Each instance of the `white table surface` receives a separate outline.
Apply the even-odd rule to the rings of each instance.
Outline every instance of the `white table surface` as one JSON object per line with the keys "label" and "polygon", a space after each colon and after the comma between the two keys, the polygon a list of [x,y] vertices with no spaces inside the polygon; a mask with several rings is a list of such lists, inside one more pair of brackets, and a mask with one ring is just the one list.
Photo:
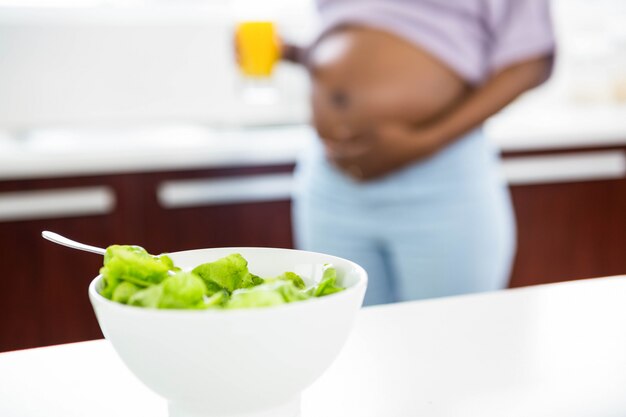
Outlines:
{"label": "white table surface", "polygon": [[[466,296],[369,308],[364,309],[343,352],[327,373],[304,393],[302,417],[406,417],[410,416],[551,417],[626,417],[626,277],[612,277]],[[0,354],[0,417],[115,417],[166,416],[166,403],[147,389],[129,373],[105,340]]]}

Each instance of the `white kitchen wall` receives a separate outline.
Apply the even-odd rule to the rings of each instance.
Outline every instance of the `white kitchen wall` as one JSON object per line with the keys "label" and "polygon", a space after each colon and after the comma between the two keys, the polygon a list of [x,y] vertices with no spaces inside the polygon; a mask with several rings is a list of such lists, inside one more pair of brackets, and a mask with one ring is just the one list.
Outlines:
{"label": "white kitchen wall", "polygon": [[[54,125],[78,125],[197,122],[217,126],[239,126],[299,123],[309,120],[307,76],[302,70],[288,64],[279,65],[273,84],[279,91],[279,100],[271,105],[254,105],[242,100],[242,81],[234,65],[231,46],[232,26],[242,11],[258,10],[260,4],[265,13],[278,22],[281,33],[288,39],[305,42],[313,36],[316,22],[312,0],[0,0],[0,129],[17,130]],[[626,103],[626,0],[553,0],[559,46],[556,72],[549,84],[528,96],[547,95],[575,102]]]}
{"label": "white kitchen wall", "polygon": [[[278,91],[278,100],[272,105],[259,106],[242,101],[241,79],[234,64],[231,39],[235,16],[232,1],[104,1],[84,0],[22,3],[0,0],[0,128],[17,130],[38,126],[65,124],[120,124],[154,122],[198,122],[216,125],[249,125],[294,123],[306,121],[308,117],[306,74],[302,70],[287,64],[280,65],[272,82]],[[285,36],[303,40],[313,32],[314,23],[310,0],[275,1],[265,2]]]}
{"label": "white kitchen wall", "polygon": [[626,103],[626,0],[553,0],[554,16],[557,28],[559,65],[554,84],[564,98],[578,103],[604,102]]}

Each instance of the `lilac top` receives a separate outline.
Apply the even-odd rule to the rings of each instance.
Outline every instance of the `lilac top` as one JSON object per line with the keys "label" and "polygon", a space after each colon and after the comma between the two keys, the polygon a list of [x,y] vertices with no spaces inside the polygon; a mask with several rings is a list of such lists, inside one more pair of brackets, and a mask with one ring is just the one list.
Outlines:
{"label": "lilac top", "polygon": [[438,58],[471,84],[480,84],[500,69],[529,58],[541,56],[553,56],[555,47],[548,0],[317,0],[322,24],[322,35],[332,29],[345,24],[357,24],[384,30],[408,40]]}

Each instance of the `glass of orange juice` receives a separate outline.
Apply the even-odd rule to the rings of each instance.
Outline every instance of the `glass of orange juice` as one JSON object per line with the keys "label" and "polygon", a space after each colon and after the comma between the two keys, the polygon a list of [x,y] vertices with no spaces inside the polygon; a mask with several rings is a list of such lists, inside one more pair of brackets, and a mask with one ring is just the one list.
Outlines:
{"label": "glass of orange juice", "polygon": [[238,23],[235,30],[235,41],[237,50],[239,67],[244,76],[253,78],[262,79],[270,78],[276,63],[280,57],[280,45],[276,27],[274,23],[270,21],[244,21]]}

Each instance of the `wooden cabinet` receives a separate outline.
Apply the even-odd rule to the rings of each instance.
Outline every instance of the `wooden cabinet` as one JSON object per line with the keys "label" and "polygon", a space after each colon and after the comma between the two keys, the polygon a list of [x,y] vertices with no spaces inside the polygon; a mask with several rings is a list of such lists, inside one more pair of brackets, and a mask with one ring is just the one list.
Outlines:
{"label": "wooden cabinet", "polygon": [[[0,281],[0,351],[11,350],[92,339],[102,337],[87,296],[87,287],[102,265],[102,257],[58,246],[41,238],[41,230],[51,230],[86,243],[103,247],[113,243],[129,243],[141,245],[153,253],[217,246],[267,246],[292,247],[289,191],[292,166],[281,166],[176,172],[167,172],[40,180],[0,181],[0,255],[3,277]],[[179,191],[190,184],[197,187],[181,198]],[[214,190],[221,191],[221,196],[210,195]],[[202,190],[210,192],[208,196],[202,195]]]}
{"label": "wooden cabinet", "polygon": [[513,287],[611,275],[626,274],[626,180],[607,180],[603,181],[513,187],[513,196],[518,222],[518,246],[517,259],[511,280]]}
{"label": "wooden cabinet", "polygon": [[278,167],[263,167],[216,171],[212,172],[160,173],[145,178],[145,199],[150,200],[145,215],[144,240],[154,252],[165,252],[209,247],[254,246],[292,247],[290,201],[293,166]]}
{"label": "wooden cabinet", "polygon": [[[518,245],[516,259],[510,282],[510,287],[515,287],[613,275],[626,274],[626,161],[626,148],[606,148],[602,149],[587,149],[509,154],[505,155],[505,162],[538,157],[544,161],[559,164],[566,158],[572,161],[570,173],[575,178],[533,179],[530,183],[512,184],[511,190],[518,226]],[[594,164],[585,164],[590,159]]]}
{"label": "wooden cabinet", "polygon": [[[263,246],[292,247],[290,190],[292,165],[180,171],[39,180],[0,181],[0,254],[3,275],[0,281],[0,351],[92,339],[102,337],[87,296],[87,285],[97,273],[103,260],[98,256],[57,246],[40,238],[41,230],[52,230],[90,244],[104,247],[112,243],[131,243],[143,246],[152,253],[220,246]],[[565,152],[574,158],[563,158],[564,151],[504,154],[504,167],[511,184],[511,191],[518,221],[518,252],[510,283],[513,287],[626,273],[626,205],[625,148],[583,149]],[[550,174],[542,177],[541,170],[547,167]],[[17,199],[22,206],[10,202]]]}
{"label": "wooden cabinet", "polygon": [[37,181],[19,181],[0,183],[0,254],[3,276],[0,280],[0,351],[96,338],[101,336],[86,294],[88,283],[96,274],[103,261],[99,256],[74,252],[54,245],[42,239],[40,235],[41,231],[47,229],[56,231],[96,245],[103,245],[117,237],[123,228],[124,217],[112,214],[117,200],[115,179],[103,181],[86,178],[81,180]]}

